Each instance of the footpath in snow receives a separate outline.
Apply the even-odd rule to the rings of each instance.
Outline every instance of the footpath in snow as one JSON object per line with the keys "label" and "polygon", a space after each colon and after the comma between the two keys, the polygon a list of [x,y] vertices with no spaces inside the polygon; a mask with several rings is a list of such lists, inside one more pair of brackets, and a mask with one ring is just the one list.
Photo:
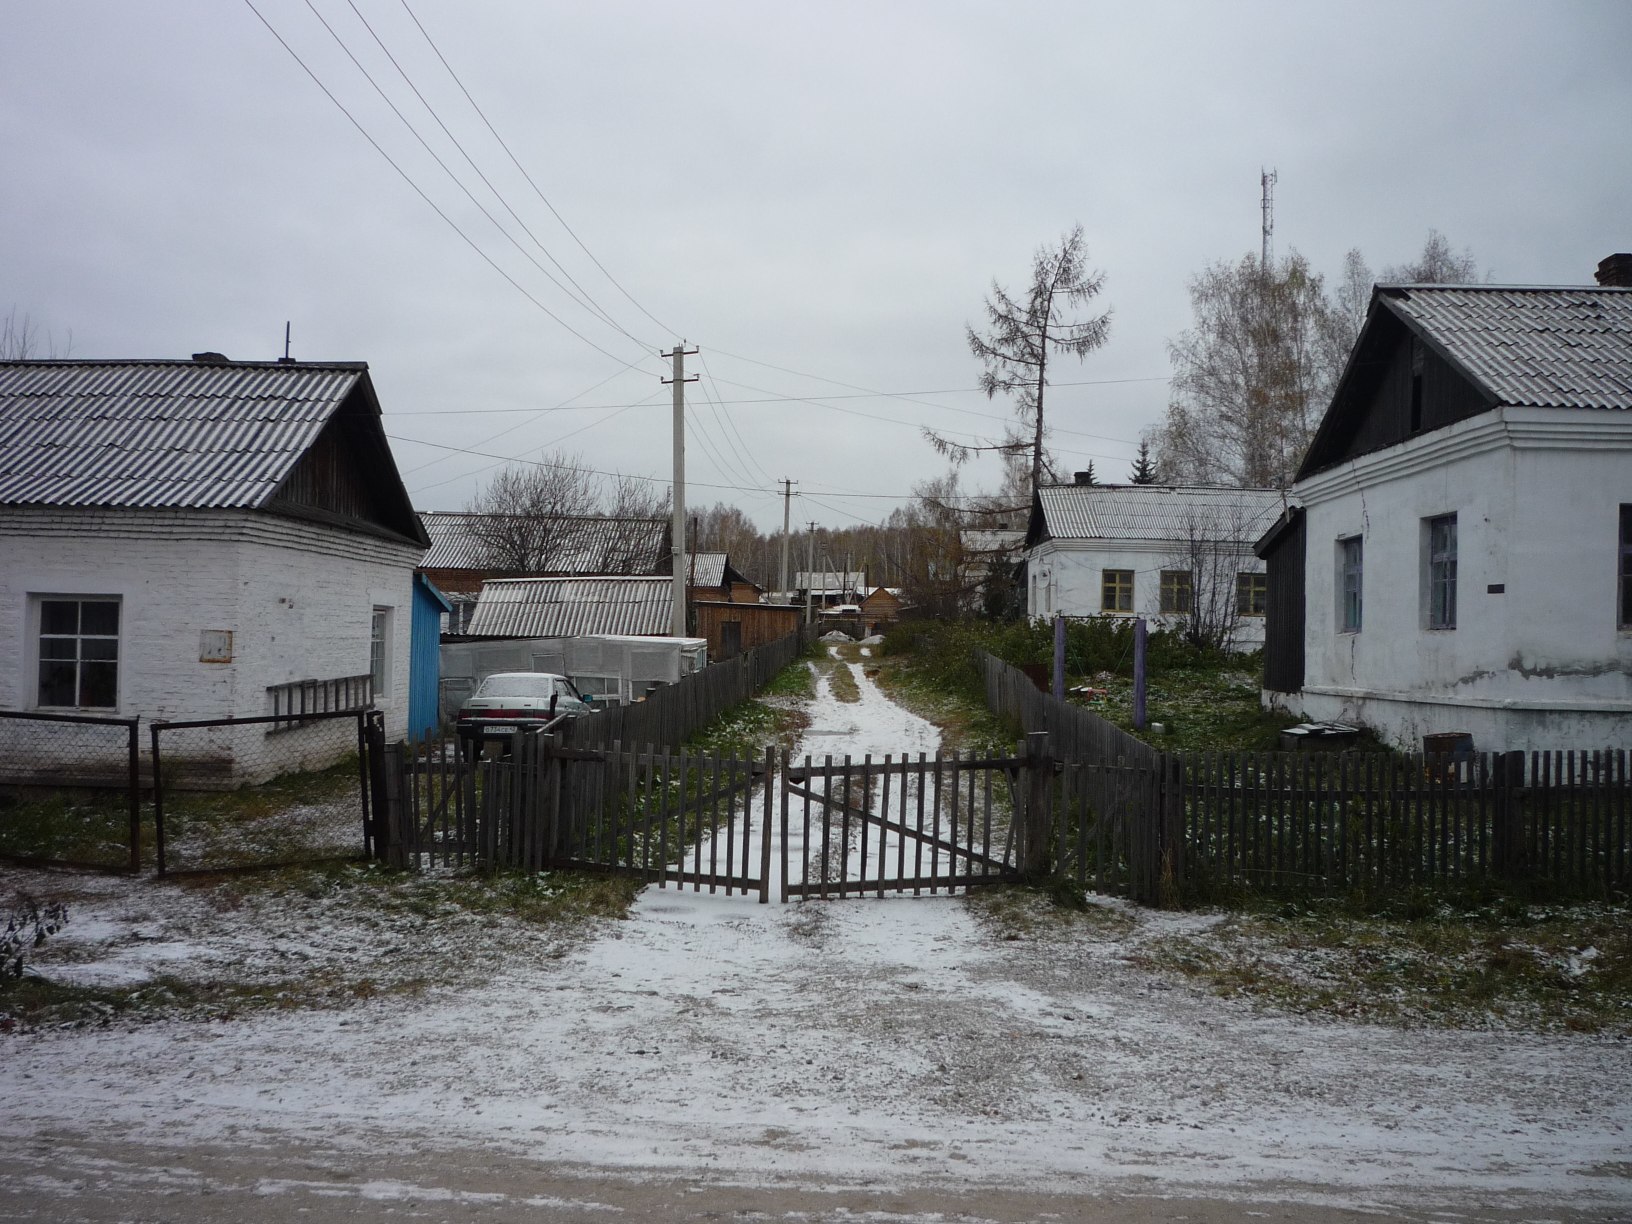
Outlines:
{"label": "footpath in snow", "polygon": [[[708,1176],[750,1185],[1001,1186],[1047,1192],[1239,1195],[1320,1201],[1369,1209],[1556,1204],[1569,1209],[1632,1210],[1632,1051],[1612,1040],[1366,1027],[1258,1013],[1130,964],[1143,939],[1206,924],[1200,917],[1138,913],[1133,924],[1083,924],[1030,939],[998,940],[962,898],[914,897],[762,905],[754,898],[653,888],[643,892],[631,915],[559,959],[533,954],[522,936],[481,986],[328,1011],[256,1012],[228,1023],[169,1022],[0,1037],[0,1131],[16,1154],[41,1133],[161,1147],[184,1166],[187,1147],[311,1143],[331,1152],[486,1150],[506,1159],[635,1176]],[[890,702],[856,665],[849,663],[861,700],[841,703],[821,679],[799,755],[934,753],[938,730]],[[146,915],[152,942],[163,942],[163,909]],[[42,1148],[37,1192],[55,1194]]]}

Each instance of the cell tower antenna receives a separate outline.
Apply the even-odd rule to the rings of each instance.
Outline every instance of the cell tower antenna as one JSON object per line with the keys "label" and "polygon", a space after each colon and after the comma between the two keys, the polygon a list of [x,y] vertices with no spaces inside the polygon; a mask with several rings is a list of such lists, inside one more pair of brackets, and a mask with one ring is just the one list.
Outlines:
{"label": "cell tower antenna", "polygon": [[1272,238],[1274,227],[1273,204],[1273,190],[1279,178],[1275,170],[1261,170],[1262,200],[1261,204],[1262,214],[1261,270],[1267,274],[1270,268],[1273,248]]}

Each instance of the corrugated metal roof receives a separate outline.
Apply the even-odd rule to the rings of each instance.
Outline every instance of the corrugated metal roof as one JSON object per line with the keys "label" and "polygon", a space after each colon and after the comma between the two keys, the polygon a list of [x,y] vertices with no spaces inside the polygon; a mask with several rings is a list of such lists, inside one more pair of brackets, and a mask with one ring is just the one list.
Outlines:
{"label": "corrugated metal roof", "polygon": [[[549,531],[541,533],[551,540],[548,557],[537,568],[544,572],[585,576],[601,574],[649,575],[668,558],[668,521],[663,519],[598,516],[553,516]],[[521,516],[512,516],[426,510],[419,515],[433,544],[420,560],[420,569],[504,569],[492,562],[490,541],[504,536],[505,523],[525,521]]]}
{"label": "corrugated metal roof", "polygon": [[185,361],[0,361],[0,504],[91,506],[254,508],[269,499],[367,369],[363,364],[212,363]]}
{"label": "corrugated metal roof", "polygon": [[724,585],[727,560],[727,553],[700,552],[688,556],[686,563],[687,567],[688,583],[695,586],[719,587]]}
{"label": "corrugated metal roof", "polygon": [[794,587],[800,591],[810,590],[817,594],[838,594],[854,592],[864,584],[866,574],[861,571],[837,571],[816,572],[796,571]]}
{"label": "corrugated metal roof", "polygon": [[566,637],[589,634],[665,635],[670,630],[673,593],[671,578],[663,577],[493,579],[485,581],[467,632],[474,636],[517,637]]}
{"label": "corrugated metal roof", "polygon": [[1250,543],[1262,535],[1282,511],[1282,496],[1277,490],[1189,486],[1118,486],[1073,484],[1038,488],[1037,495],[1043,511],[1047,537],[1059,539],[1086,539],[1182,541],[1199,532],[1199,538],[1213,541]]}
{"label": "corrugated metal roof", "polygon": [[1602,287],[1550,288],[1486,286],[1382,286],[1378,296],[1401,315],[1415,322],[1505,405],[1632,410],[1632,289]]}

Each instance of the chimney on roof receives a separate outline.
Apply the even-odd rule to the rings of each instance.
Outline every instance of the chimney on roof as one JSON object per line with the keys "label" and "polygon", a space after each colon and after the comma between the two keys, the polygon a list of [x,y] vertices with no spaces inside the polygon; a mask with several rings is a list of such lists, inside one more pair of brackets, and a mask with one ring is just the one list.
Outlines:
{"label": "chimney on roof", "polygon": [[1083,471],[1077,471],[1073,474],[1074,484],[1081,486],[1091,485],[1094,483],[1093,472],[1085,470]]}
{"label": "chimney on roof", "polygon": [[206,364],[229,364],[229,359],[222,353],[213,351],[192,353],[192,362]]}
{"label": "chimney on roof", "polygon": [[1607,257],[1598,264],[1596,275],[1597,284],[1604,287],[1632,287],[1632,253],[1617,253]]}

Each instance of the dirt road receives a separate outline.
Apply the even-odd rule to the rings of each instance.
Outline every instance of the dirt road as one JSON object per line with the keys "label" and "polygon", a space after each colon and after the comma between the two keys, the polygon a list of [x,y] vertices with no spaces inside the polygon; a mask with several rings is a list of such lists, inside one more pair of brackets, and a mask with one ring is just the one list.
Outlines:
{"label": "dirt road", "polygon": [[[1259,1012],[1141,968],[1137,952],[1149,940],[1211,920],[1114,908],[1068,929],[998,929],[963,899],[911,898],[761,906],[749,899],[649,889],[630,917],[565,953],[501,922],[461,934],[446,954],[482,968],[454,986],[332,1010],[258,1011],[230,1021],[126,1024],[0,1038],[0,1218],[73,1219],[489,1218],[1064,1219],[1615,1219],[1632,1211],[1632,1049],[1608,1039],[1356,1026]],[[191,950],[253,945],[265,915],[199,912],[149,885],[80,919],[115,958],[131,929],[172,968]],[[811,707],[811,752],[917,751],[934,745],[935,729],[894,706],[856,669],[862,700],[839,703],[824,685]],[[301,951],[314,967],[417,937],[412,927],[315,930]],[[452,938],[428,921],[418,939]]]}

